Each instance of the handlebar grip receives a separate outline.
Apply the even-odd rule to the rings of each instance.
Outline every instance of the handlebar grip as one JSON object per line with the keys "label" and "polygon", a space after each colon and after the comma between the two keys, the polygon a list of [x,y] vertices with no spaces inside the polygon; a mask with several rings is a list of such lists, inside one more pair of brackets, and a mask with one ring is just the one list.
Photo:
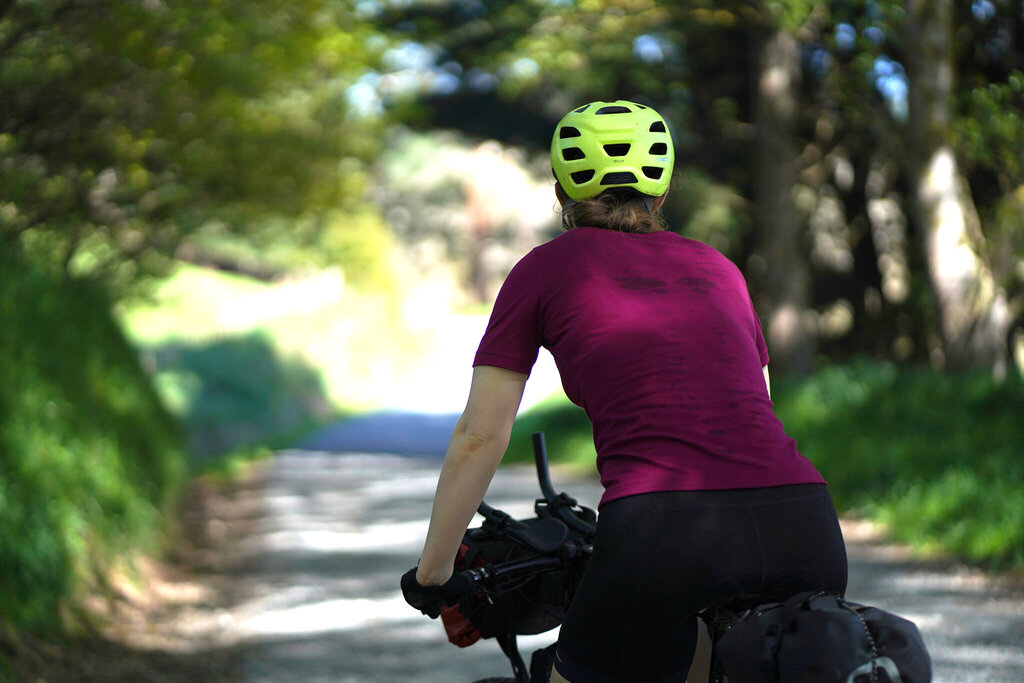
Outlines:
{"label": "handlebar grip", "polygon": [[517,560],[465,570],[461,574],[467,578],[474,586],[485,581],[498,578],[524,570],[536,570],[553,569],[564,565],[562,558],[552,555],[547,555]]}

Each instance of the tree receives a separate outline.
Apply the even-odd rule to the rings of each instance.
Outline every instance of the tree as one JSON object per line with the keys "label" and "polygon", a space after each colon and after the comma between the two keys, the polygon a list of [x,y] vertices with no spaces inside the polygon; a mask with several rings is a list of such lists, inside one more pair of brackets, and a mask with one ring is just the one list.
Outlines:
{"label": "tree", "polygon": [[758,231],[756,242],[767,264],[761,282],[768,309],[767,333],[774,367],[786,372],[809,372],[812,368],[814,349],[814,334],[806,327],[804,314],[811,304],[811,280],[803,244],[805,229],[796,209],[793,190],[796,184],[797,136],[800,76],[799,46],[794,35],[774,22],[769,22],[754,35],[757,46],[755,117],[757,151],[754,178]]}
{"label": "tree", "polygon": [[[338,160],[367,160],[375,151],[372,121],[349,119],[345,94],[353,76],[371,62],[361,22],[347,6],[312,0],[131,2],[104,0],[8,0],[0,3],[0,185],[5,189],[0,206],[0,239],[6,247],[16,246],[63,270],[123,283],[161,265],[187,235],[215,220],[233,232],[258,235],[267,218],[307,216],[352,200],[361,190]],[[277,229],[277,236],[296,233]]]}
{"label": "tree", "polygon": [[914,208],[936,306],[946,363],[953,368],[988,367],[1005,372],[1007,351],[1006,340],[1010,319],[1005,292],[997,287],[992,271],[984,257],[984,240],[968,185],[961,179],[956,152],[950,141],[956,75],[953,33],[953,0],[911,0],[907,5],[906,43],[914,48],[907,50],[907,70],[909,82],[909,115],[907,124],[910,176],[914,183]]}
{"label": "tree", "polygon": [[[858,0],[849,3],[719,1],[580,0],[560,3],[487,3],[439,2],[392,5],[378,17],[383,30],[425,46],[436,56],[432,67],[449,73],[446,89],[421,94],[420,125],[454,127],[471,134],[544,149],[553,121],[574,102],[621,97],[659,105],[673,130],[680,176],[666,205],[674,227],[721,249],[747,270],[772,344],[773,363],[805,370],[817,354],[840,358],[863,354],[894,360],[938,361],[937,340],[944,339],[948,366],[999,366],[1008,325],[1024,311],[1024,279],[1019,247],[1024,241],[1014,210],[1016,191],[1024,182],[1019,145],[1024,131],[1024,19],[1015,4],[981,0],[950,4],[957,13],[951,82],[942,97],[908,101],[908,90],[922,86],[933,67],[902,1]],[[930,178],[926,148],[941,140],[964,179],[956,197],[973,260],[963,281],[979,295],[967,308],[973,360],[963,360],[948,322],[965,317],[929,303],[954,301],[944,292],[951,270],[935,255],[957,253],[952,247],[928,253],[920,178]],[[922,117],[946,110],[942,134],[928,133]]]}

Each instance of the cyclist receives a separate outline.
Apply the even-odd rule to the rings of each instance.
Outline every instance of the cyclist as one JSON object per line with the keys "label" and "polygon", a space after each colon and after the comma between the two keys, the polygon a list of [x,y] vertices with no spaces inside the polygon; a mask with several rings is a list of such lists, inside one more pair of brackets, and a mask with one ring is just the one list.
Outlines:
{"label": "cyclist", "polygon": [[504,453],[526,381],[541,345],[553,353],[567,396],[585,410],[592,423],[598,468],[604,488],[594,552],[560,630],[552,681],[685,681],[697,636],[696,614],[703,608],[749,595],[778,600],[804,590],[846,591],[847,553],[825,480],[788,437],[772,410],[766,345],[742,275],[732,263],[710,247],[666,230],[659,210],[665,200],[674,163],[673,144],[663,118],[655,110],[629,101],[593,102],[569,112],[556,126],[550,154],[565,232],[527,254],[504,281],[474,361],[474,373],[467,406],[455,428],[441,472],[420,564],[402,579],[409,604],[422,608],[465,589],[452,567],[462,537]]}

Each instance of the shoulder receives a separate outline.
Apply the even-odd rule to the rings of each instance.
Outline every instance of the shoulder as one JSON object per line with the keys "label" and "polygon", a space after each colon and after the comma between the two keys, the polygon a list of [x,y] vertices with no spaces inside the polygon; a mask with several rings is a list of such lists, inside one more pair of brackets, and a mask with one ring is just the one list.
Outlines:
{"label": "shoulder", "polygon": [[539,252],[543,254],[563,251],[569,249],[576,248],[581,245],[597,242],[601,239],[603,233],[608,233],[608,231],[595,228],[577,227],[560,233],[546,242],[534,248],[533,252]]}
{"label": "shoulder", "polygon": [[588,249],[588,245],[592,245],[600,237],[586,233],[596,230],[577,228],[560,234],[546,242],[536,246],[524,255],[516,264],[512,271],[529,271],[546,268],[553,264],[564,263],[566,259]]}
{"label": "shoulder", "polygon": [[742,277],[742,273],[736,264],[718,250],[700,241],[680,237],[680,241],[684,244],[684,247],[692,252],[694,258],[719,267],[731,275],[737,275]]}

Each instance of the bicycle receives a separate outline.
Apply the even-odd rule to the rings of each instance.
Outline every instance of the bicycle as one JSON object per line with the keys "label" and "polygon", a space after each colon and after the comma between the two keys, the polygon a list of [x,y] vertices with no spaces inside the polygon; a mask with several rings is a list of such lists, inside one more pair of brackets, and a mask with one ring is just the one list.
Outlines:
{"label": "bicycle", "polygon": [[[534,457],[539,486],[543,497],[535,501],[536,518],[532,520],[516,520],[482,501],[478,511],[484,519],[483,529],[489,529],[492,533],[506,531],[530,556],[464,570],[463,574],[469,579],[471,589],[492,605],[505,596],[513,595],[531,582],[546,574],[554,572],[568,572],[577,576],[581,574],[593,549],[597,515],[595,511],[580,505],[566,493],[556,493],[551,480],[544,434],[540,432],[533,434]],[[704,667],[699,661],[691,670],[690,683],[728,683],[721,666],[714,654],[714,641],[733,623],[764,600],[749,599],[712,607],[700,615],[708,626],[708,637],[698,644],[698,648],[710,646],[710,652],[704,651]],[[513,676],[479,679],[473,683],[539,683],[548,681],[554,645],[533,652],[529,668],[519,651],[516,634],[506,632],[493,635],[511,665]],[[565,536],[551,529],[557,525],[543,520],[556,520],[575,532]],[[708,673],[698,679],[694,672],[703,668]],[[559,624],[562,615],[555,614]]]}
{"label": "bicycle", "polygon": [[[544,434],[533,433],[534,458],[542,498],[535,499],[535,518],[518,520],[482,502],[478,510],[485,520],[481,527],[467,530],[463,543],[491,537],[507,545],[505,560],[459,569],[471,586],[457,610],[478,628],[477,637],[494,637],[510,663],[513,676],[481,678],[473,683],[547,683],[554,657],[554,644],[533,652],[529,668],[518,650],[517,634],[543,633],[559,625],[593,549],[598,513],[582,505],[565,493],[556,493],[551,481]],[[931,680],[931,662],[921,635],[914,623],[879,609],[851,603],[833,593],[809,591],[772,603],[766,595],[746,595],[708,607],[698,615],[703,624],[687,683],[730,683],[718,651],[720,641],[733,671],[769,666],[773,673],[758,679],[781,680],[780,655],[784,634],[793,630],[786,643],[795,638],[798,664],[804,664],[810,650],[849,683],[896,681],[911,683]],[[822,630],[820,620],[798,627],[797,613],[829,616],[831,607],[843,616]],[[816,630],[840,633],[845,626],[841,640],[815,640]],[[797,669],[798,680],[823,680],[807,676],[809,669]],[[757,639],[735,638],[738,632],[753,632]],[[546,578],[557,590],[544,592]],[[727,634],[734,639],[728,646],[723,640]],[[844,657],[843,668],[833,664]],[[816,605],[821,599],[833,605]],[[770,652],[767,660],[757,658]],[[840,652],[831,652],[838,643]]]}

